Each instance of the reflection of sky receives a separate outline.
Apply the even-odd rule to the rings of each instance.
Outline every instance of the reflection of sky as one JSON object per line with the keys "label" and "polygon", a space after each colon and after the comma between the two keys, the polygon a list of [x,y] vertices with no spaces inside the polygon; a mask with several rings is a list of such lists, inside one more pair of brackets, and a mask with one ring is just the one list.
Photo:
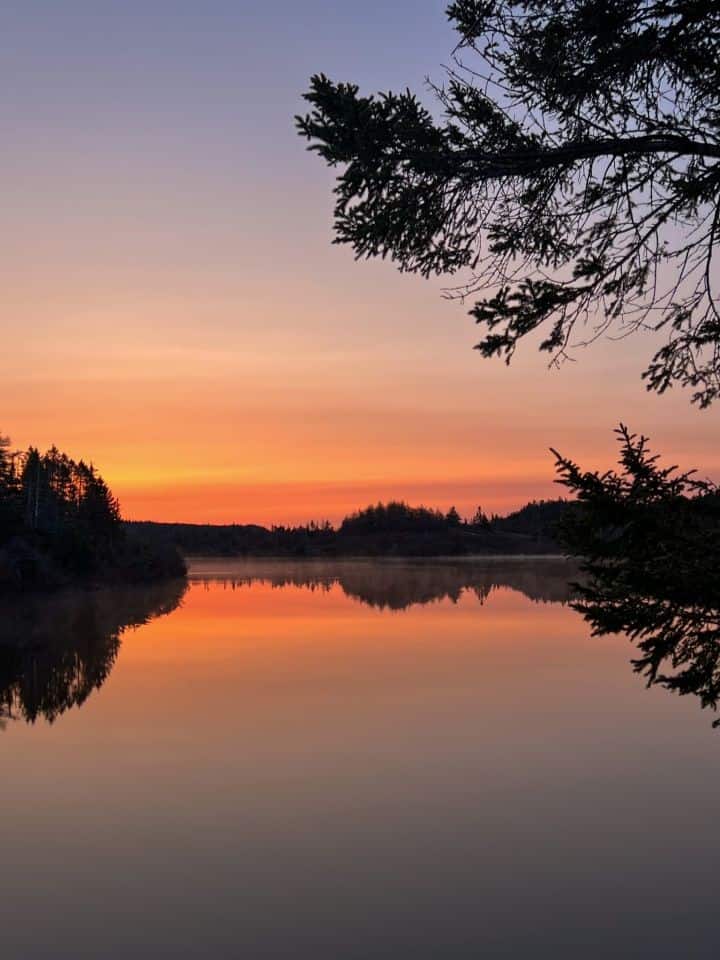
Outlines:
{"label": "reflection of sky", "polygon": [[118,960],[133,957],[405,958],[466,960],[480,956],[516,958],[709,957],[717,954],[716,872],[719,850],[717,736],[696,700],[645,689],[628,664],[632,648],[625,638],[591,639],[577,613],[558,604],[535,604],[514,590],[495,590],[481,608],[475,595],[385,613],[347,597],[338,585],[328,592],[258,583],[236,590],[196,583],[176,611],[125,635],[111,678],[79,709],[67,711],[54,725],[11,723],[2,735],[4,794],[3,866],[8,879],[0,903],[4,960],[35,960],[81,956]]}
{"label": "reflection of sky", "polygon": [[53,443],[98,462],[132,515],[182,519],[290,520],[341,513],[372,498],[403,495],[473,511],[477,501],[497,510],[552,491],[549,444],[600,464],[612,455],[611,427],[621,418],[648,433],[669,456],[714,472],[719,466],[710,453],[718,415],[691,410],[685,395],[646,397],[638,375],[651,350],[647,338],[598,345],[559,373],[547,373],[543,359],[525,349],[509,371],[469,350],[478,337],[462,306],[442,302],[438,283],[398,275],[389,264],[355,264],[348,251],[330,247],[330,175],[295,136],[291,120],[313,70],[357,81],[366,89],[421,85],[428,72],[437,78],[454,41],[440,3],[230,3],[5,3],[0,15],[3,235],[0,298],[9,363],[0,392],[2,424],[18,443]]}

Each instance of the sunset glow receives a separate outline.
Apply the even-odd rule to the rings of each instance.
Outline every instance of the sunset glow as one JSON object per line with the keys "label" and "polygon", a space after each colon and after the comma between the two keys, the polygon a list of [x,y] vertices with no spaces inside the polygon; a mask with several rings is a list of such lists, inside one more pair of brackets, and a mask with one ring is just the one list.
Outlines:
{"label": "sunset glow", "polygon": [[[162,16],[133,1],[113,11],[77,2],[34,19],[17,5],[1,14],[5,67],[13,89],[13,106],[3,107],[3,303],[5,356],[0,425],[18,447],[57,445],[72,456],[93,458],[131,519],[280,523],[339,517],[367,502],[396,497],[471,513],[479,503],[488,511],[507,511],[534,497],[556,496],[550,444],[590,466],[608,466],[614,458],[613,426],[625,418],[668,458],[720,478],[716,408],[701,414],[679,390],[661,398],[647,395],[639,376],[651,349],[647,335],[576,351],[577,362],[549,372],[545,359],[526,344],[509,369],[472,351],[478,335],[462,304],[442,300],[442,284],[399,275],[390,263],[355,263],[348,251],[330,245],[330,173],[306,154],[291,125],[310,72],[322,68],[376,87],[421,86],[426,73],[437,74],[453,38],[437,4],[339,6],[279,4],[271,20],[251,11],[248,4],[210,3],[199,26],[194,6],[181,3]],[[380,45],[372,21],[384,24]]]}

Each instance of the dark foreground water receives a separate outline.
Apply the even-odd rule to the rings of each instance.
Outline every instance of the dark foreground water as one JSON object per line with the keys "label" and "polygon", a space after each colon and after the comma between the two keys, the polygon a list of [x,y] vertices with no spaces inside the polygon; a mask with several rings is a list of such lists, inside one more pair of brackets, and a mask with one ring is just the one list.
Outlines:
{"label": "dark foreground water", "polygon": [[628,664],[633,650],[626,639],[590,639],[583,621],[566,605],[568,570],[557,561],[432,564],[212,563],[197,564],[189,585],[65,594],[3,606],[0,620],[1,810],[0,955],[4,960],[154,958],[289,958],[368,960],[375,958],[715,958],[720,948],[717,899],[720,858],[720,734],[695,700],[645,688]]}

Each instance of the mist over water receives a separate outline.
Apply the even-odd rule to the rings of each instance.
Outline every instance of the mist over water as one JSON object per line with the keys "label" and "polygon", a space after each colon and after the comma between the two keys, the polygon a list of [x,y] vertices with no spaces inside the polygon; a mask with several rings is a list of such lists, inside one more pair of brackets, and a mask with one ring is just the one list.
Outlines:
{"label": "mist over water", "polygon": [[448,599],[455,603],[465,594],[474,595],[482,604],[494,590],[508,588],[538,602],[568,602],[573,594],[571,582],[580,575],[574,562],[558,557],[538,561],[530,558],[507,557],[503,558],[465,558],[434,561],[425,559],[345,560],[313,560],[304,562],[281,560],[226,560],[214,558],[198,558],[193,561],[190,573],[192,581],[210,582],[232,589],[260,584],[276,588],[301,587],[329,592],[337,587],[349,598],[379,609],[402,610],[414,605],[433,603]]}
{"label": "mist over water", "polygon": [[0,635],[4,888],[0,904],[5,959],[146,957],[395,958],[714,956],[720,943],[715,924],[715,880],[720,851],[716,812],[720,792],[719,735],[694,699],[646,689],[629,664],[633,649],[625,637],[594,639],[568,603],[574,570],[562,561],[197,562],[186,585],[66,593],[4,605]]}

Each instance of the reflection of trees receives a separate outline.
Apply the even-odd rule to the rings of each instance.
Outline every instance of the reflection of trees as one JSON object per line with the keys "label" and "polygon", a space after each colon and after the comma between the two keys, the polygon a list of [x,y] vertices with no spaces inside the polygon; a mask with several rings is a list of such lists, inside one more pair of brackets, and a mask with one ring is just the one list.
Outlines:
{"label": "reflection of trees", "polygon": [[620,472],[586,473],[570,460],[558,457],[560,480],[576,494],[579,504],[566,518],[564,536],[569,549],[583,558],[582,567],[586,577],[574,605],[592,625],[594,634],[626,633],[636,643],[641,655],[632,662],[635,670],[646,678],[648,686],[657,684],[678,693],[697,695],[703,707],[717,708],[720,693],[720,492],[712,485],[658,464],[658,458],[650,453],[646,440],[621,427],[618,432],[621,445]]}
{"label": "reflection of trees", "polygon": [[109,676],[118,653],[124,631],[172,611],[181,601],[187,586],[184,580],[158,582],[144,586],[118,586],[86,591],[65,590],[49,595],[30,595],[5,601],[0,608],[0,718],[19,717],[33,723],[40,715],[51,722],[70,707],[81,705]]}
{"label": "reflection of trees", "polygon": [[290,585],[315,590],[328,590],[336,584],[350,597],[370,606],[382,609],[401,610],[413,605],[431,603],[446,599],[456,602],[464,592],[473,592],[482,603],[493,590],[503,587],[516,590],[536,602],[567,602],[571,596],[569,582],[576,574],[576,566],[560,559],[540,562],[512,558],[505,560],[411,561],[309,561],[305,562],[253,561],[246,563],[233,563],[229,577],[217,577],[221,582],[234,587],[260,581],[279,587]]}

